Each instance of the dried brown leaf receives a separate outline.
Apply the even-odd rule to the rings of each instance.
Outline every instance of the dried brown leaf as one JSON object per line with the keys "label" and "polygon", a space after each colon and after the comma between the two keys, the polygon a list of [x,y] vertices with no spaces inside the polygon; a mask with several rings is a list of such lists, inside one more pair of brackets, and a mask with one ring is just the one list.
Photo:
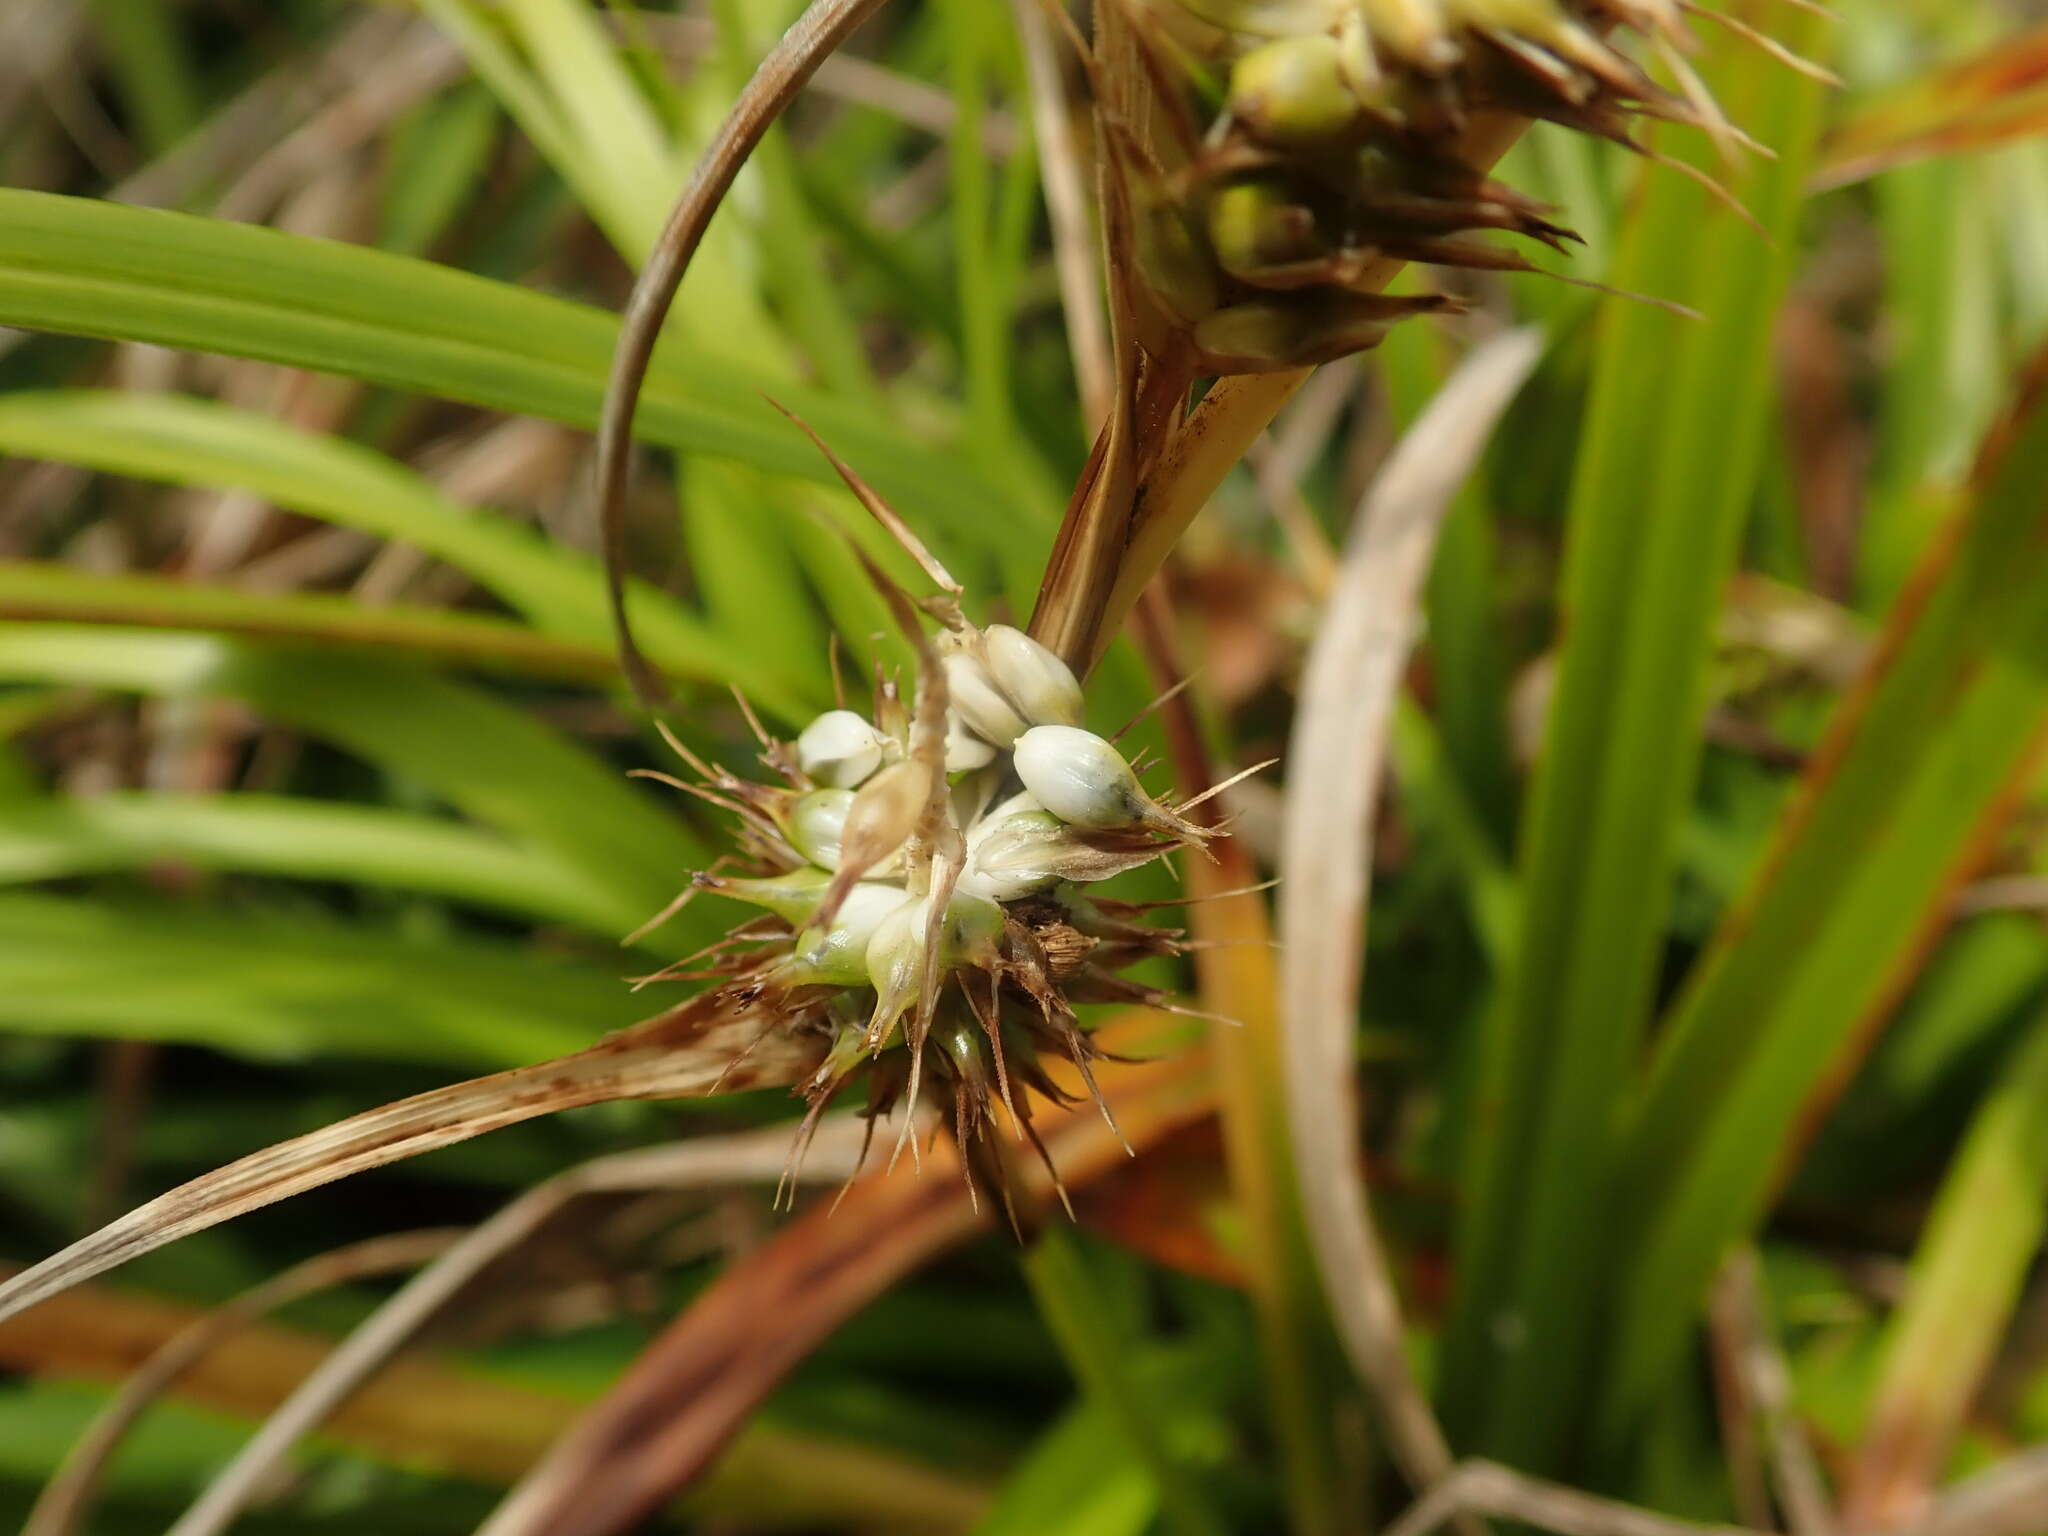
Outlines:
{"label": "dried brown leaf", "polygon": [[791,1030],[774,1003],[719,988],[609,1037],[584,1051],[430,1091],[366,1112],[247,1156],[159,1196],[0,1285],[0,1320],[37,1304],[81,1282],[170,1242],[322,1184],[558,1110],[619,1099],[671,1098],[793,1083],[814,1069],[825,1053],[822,1034]]}

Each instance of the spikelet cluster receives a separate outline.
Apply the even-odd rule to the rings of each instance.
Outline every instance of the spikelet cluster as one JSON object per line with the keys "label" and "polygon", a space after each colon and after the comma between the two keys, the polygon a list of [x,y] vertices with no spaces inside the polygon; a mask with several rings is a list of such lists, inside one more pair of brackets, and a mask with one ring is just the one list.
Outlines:
{"label": "spikelet cluster", "polygon": [[1007,1193],[990,1138],[999,1103],[1018,1136],[1045,1155],[1031,1121],[1030,1091],[1064,1104],[1071,1095],[1045,1068],[1049,1058],[1070,1062],[1090,1094],[1097,1049],[1074,1009],[1077,1002],[1123,1001],[1175,1007],[1164,995],[1118,974],[1137,960],[1180,950],[1179,932],[1149,925],[1140,906],[1088,896],[1083,888],[1216,835],[1148,793],[1114,744],[1084,727],[1082,686],[1060,658],[1015,627],[969,624],[951,595],[926,602],[942,616],[938,634],[926,636],[902,595],[885,586],[921,656],[911,697],[877,670],[868,713],[841,706],[816,717],[789,743],[759,733],[771,784],[716,769],[671,736],[699,782],[657,776],[734,814],[740,854],[696,875],[682,898],[709,892],[759,910],[710,951],[644,979],[713,978],[734,1008],[768,1009],[782,1029],[826,1036],[822,1065],[797,1088],[809,1100],[792,1165],[827,1107],[853,1082],[864,1079],[869,1123],[927,1091],[938,1094],[973,1175]]}
{"label": "spikelet cluster", "polygon": [[[1699,125],[1729,151],[1752,146],[1724,117],[1684,57],[1694,43],[1677,0],[1105,0],[1104,36],[1147,81],[1140,110],[1098,74],[1104,141],[1116,174],[1140,338],[1156,356],[1183,348],[1206,373],[1260,372],[1327,361],[1374,344],[1398,318],[1445,306],[1444,296],[1380,294],[1390,264],[1409,262],[1488,270],[1536,270],[1524,251],[1489,237],[1503,234],[1555,249],[1574,237],[1542,206],[1474,165],[1473,123],[1492,113],[1551,120],[1649,154],[1630,129],[1640,115]],[[1678,90],[1656,84],[1631,54],[1656,54]],[[1722,16],[1773,54],[1783,52]]]}

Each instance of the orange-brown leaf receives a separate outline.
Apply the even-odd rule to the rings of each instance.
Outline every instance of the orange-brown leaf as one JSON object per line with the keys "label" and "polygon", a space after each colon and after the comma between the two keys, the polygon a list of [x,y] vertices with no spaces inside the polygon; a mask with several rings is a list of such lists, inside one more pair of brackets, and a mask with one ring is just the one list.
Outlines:
{"label": "orange-brown leaf", "polygon": [[2048,132],[2048,24],[2040,24],[1972,56],[1915,78],[1880,95],[1834,133],[1825,146],[1815,182],[1820,189],[1844,186],[1919,159],[1978,150]]}

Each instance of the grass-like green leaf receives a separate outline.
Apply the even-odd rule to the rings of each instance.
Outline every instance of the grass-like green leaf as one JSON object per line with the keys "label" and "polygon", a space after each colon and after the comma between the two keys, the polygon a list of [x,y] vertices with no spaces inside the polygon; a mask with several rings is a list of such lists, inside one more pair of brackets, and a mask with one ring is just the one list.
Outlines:
{"label": "grass-like green leaf", "polygon": [[191,629],[410,657],[536,679],[608,684],[618,677],[616,658],[608,646],[556,638],[515,622],[459,611],[408,605],[368,606],[339,595],[294,593],[272,594],[142,573],[101,573],[64,565],[25,561],[0,563],[0,618],[16,622],[36,620],[174,630]]}
{"label": "grass-like green leaf", "polygon": [[702,850],[677,818],[566,739],[509,706],[423,669],[338,653],[263,646],[208,635],[24,624],[0,631],[0,677],[172,695],[216,695],[239,698],[266,718],[294,726],[343,746],[498,831],[547,854],[627,904],[651,911],[672,895],[689,869],[702,863]]}
{"label": "grass-like green leaf", "polygon": [[[15,189],[0,189],[0,324],[267,360],[589,428],[595,425],[617,329],[616,319],[590,307],[408,257],[245,225]],[[832,471],[760,397],[767,390],[804,416],[915,524],[959,551],[993,550],[1017,558],[1038,554],[1056,507],[1045,486],[1006,461],[1000,479],[953,451],[917,439],[870,408],[795,385],[718,350],[715,339],[695,347],[669,346],[658,353],[637,417],[640,433],[661,445],[836,485]]]}
{"label": "grass-like green leaf", "polygon": [[[463,507],[405,466],[346,440],[305,432],[256,413],[189,397],[74,390],[18,393],[0,400],[0,451],[188,486],[228,487],[255,492],[290,510],[413,545],[467,572],[545,631],[580,641],[607,644],[611,630],[596,562],[502,516]],[[735,682],[781,713],[795,712],[788,686],[756,666],[750,647],[714,635],[679,603],[642,588],[635,606],[636,623],[662,665],[689,677]]]}
{"label": "grass-like green leaf", "polygon": [[[1773,318],[1787,278],[1803,182],[1819,130],[1821,89],[1803,76],[1763,66],[1741,45],[1716,39],[1703,69],[1732,117],[1773,147],[1779,159],[1743,168],[1736,187],[1776,242],[1763,238],[1680,176],[1653,169],[1619,236],[1614,283],[1695,306],[1706,319],[1690,321],[1645,305],[1610,304],[1601,317],[1593,388],[1570,500],[1558,681],[1521,847],[1522,921],[1503,1004],[1491,1015],[1477,1113],[1472,1117],[1469,1195],[1459,1235],[1459,1295],[1446,1347],[1444,1403],[1461,1446],[1535,1469],[1554,1470],[1572,1440],[1596,1341],[1604,1260],[1587,1222],[1609,1178],[1613,1109],[1630,1079],[1651,1007],[1680,825],[1695,782],[1713,625],[1757,476],[1772,406],[1767,374]],[[1816,18],[1773,12],[1773,33],[1806,52],[1825,38]],[[1713,167],[1710,148],[1674,135],[1662,147]]]}
{"label": "grass-like green leaf", "polygon": [[1944,1183],[1908,1276],[1905,1297],[1888,1330],[1877,1391],[1857,1463],[1847,1481],[1844,1515],[1859,1528],[1909,1520],[1942,1467],[2022,1292],[2048,1222],[2048,1014],[2043,1014],[1998,1074]]}
{"label": "grass-like green leaf", "polygon": [[0,894],[0,1028],[32,1034],[127,1038],[201,1045],[241,1055],[279,1059],[351,1057],[470,1069],[506,1067],[576,1049],[646,1013],[648,1005],[605,969],[548,962],[520,946],[421,941],[349,926],[287,922],[259,912],[197,911],[13,892]]}
{"label": "grass-like green leaf", "polygon": [[240,792],[224,795],[120,792],[0,803],[0,884],[35,881],[141,867],[170,859],[208,868],[350,882],[425,893],[543,921],[570,923],[599,935],[615,935],[639,924],[646,914],[613,886],[593,884],[586,874],[530,849],[451,820],[373,807]]}
{"label": "grass-like green leaf", "polygon": [[1732,910],[1662,1036],[1649,1083],[1630,1106],[1618,1167],[1625,1171],[1622,1237],[1629,1260],[1612,1335],[1613,1365],[1602,1423],[1609,1444],[1622,1441],[1680,1354],[1694,1306],[1726,1244],[1755,1225],[1797,1136],[1802,1108],[1830,1075],[1842,1073],[1886,1014],[1944,921],[1953,888],[1985,854],[1987,841],[2033,783],[2048,736],[2048,608],[2038,600],[2048,564],[2041,486],[2048,481],[2048,406],[2038,385],[1982,473],[1974,504],[1960,514],[1891,615],[1870,679],[1844,703],[1752,884]]}

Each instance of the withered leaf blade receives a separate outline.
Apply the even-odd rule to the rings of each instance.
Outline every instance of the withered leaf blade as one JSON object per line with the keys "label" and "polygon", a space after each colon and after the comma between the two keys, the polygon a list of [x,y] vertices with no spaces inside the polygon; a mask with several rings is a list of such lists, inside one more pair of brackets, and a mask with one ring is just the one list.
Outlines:
{"label": "withered leaf blade", "polygon": [[415,1095],[266,1148],[170,1190],[0,1285],[0,1319],[16,1314],[75,1285],[182,1237],[326,1183],[559,1110],[622,1099],[674,1098],[794,1083],[816,1068],[824,1053],[822,1034],[786,1027],[785,1010],[773,997],[756,998],[749,988],[711,991],[578,1052]]}

